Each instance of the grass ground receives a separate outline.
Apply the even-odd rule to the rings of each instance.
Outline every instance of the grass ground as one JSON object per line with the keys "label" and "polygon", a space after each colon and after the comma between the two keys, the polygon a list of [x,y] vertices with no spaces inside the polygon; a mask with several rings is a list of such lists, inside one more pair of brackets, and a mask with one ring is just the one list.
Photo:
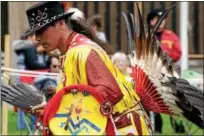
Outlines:
{"label": "grass ground", "polygon": [[[202,135],[204,134],[202,129],[199,129],[194,125],[193,124],[190,130],[187,126],[188,125],[185,125],[185,130],[187,131],[188,130],[188,132],[185,133],[180,134],[176,133],[175,134],[172,128],[170,123],[169,116],[165,115],[162,114],[163,124],[163,133],[160,135],[188,135],[188,133],[189,132],[190,135]],[[28,130],[19,131],[17,128],[17,113],[13,112],[13,110],[9,110],[8,115],[8,119],[9,117],[8,122],[9,120],[8,125],[9,123],[8,128],[8,135],[27,135],[29,134]],[[186,124],[185,122],[185,121],[183,122]],[[27,119],[28,121],[28,118]]]}
{"label": "grass ground", "polygon": [[[189,122],[184,119],[182,119],[185,125],[184,124],[186,132],[187,133],[175,133],[171,125],[170,120],[168,115],[166,115],[162,114],[163,124],[162,133],[163,131],[162,135],[202,135],[202,136],[204,135],[204,131],[196,126],[197,125],[194,125]],[[191,128],[190,125],[190,123],[191,124]]]}
{"label": "grass ground", "polygon": [[[17,113],[15,112],[12,111],[14,110],[9,110],[8,113],[8,135],[29,135],[29,131],[27,130],[21,130],[23,131],[18,130],[17,125]],[[26,118],[28,122],[28,118],[26,116]]]}

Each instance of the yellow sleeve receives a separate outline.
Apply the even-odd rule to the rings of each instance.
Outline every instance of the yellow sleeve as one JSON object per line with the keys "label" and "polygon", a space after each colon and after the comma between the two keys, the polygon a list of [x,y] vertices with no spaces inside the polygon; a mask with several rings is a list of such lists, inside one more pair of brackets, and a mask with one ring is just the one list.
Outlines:
{"label": "yellow sleeve", "polygon": [[68,50],[65,57],[65,61],[64,62],[62,71],[61,76],[59,80],[58,86],[58,90],[66,86],[68,86],[74,84],[87,84],[86,71],[86,66],[85,68],[86,60],[92,48],[90,46],[86,45],[79,45],[81,46],[74,47]]}

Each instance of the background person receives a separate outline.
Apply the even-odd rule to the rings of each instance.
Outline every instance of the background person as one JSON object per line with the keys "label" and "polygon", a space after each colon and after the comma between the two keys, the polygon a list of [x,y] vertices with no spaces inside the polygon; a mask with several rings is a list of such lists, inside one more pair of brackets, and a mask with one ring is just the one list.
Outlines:
{"label": "background person", "polygon": [[131,75],[131,68],[128,66],[130,66],[127,55],[125,53],[121,52],[118,52],[114,53],[111,57],[111,61],[112,59],[113,64],[117,66],[121,73],[123,73],[126,78],[130,83],[132,79],[130,73]]}
{"label": "background person", "polygon": [[[21,36],[19,40],[15,40],[13,44],[13,49],[17,56],[17,69],[26,70],[33,70],[46,69],[47,67],[46,60],[46,56],[45,52],[42,51],[42,52],[40,55],[37,51],[36,45],[39,43],[35,40],[35,34],[29,30],[26,30]],[[23,130],[21,129],[25,129],[25,125],[26,126],[24,118],[25,118],[25,112],[20,109],[16,109],[18,110],[18,129]],[[17,77],[17,83],[22,82],[28,83],[32,83],[30,79],[30,77]],[[35,116],[30,115],[31,122],[34,122],[35,120]],[[34,123],[31,123],[31,129],[34,129]]]}
{"label": "background person", "polygon": [[[156,39],[160,41],[162,50],[166,52],[167,52],[168,56],[175,62],[178,62],[181,56],[181,47],[180,42],[178,37],[175,33],[170,30],[166,28],[166,19],[164,19],[158,29],[156,33],[155,32]],[[160,16],[162,16],[163,12],[163,10],[159,9],[154,9],[156,10],[152,10],[147,16],[147,24],[153,27],[154,27],[156,23]]]}
{"label": "background person", "polygon": [[93,15],[93,16],[87,19],[87,22],[88,24],[99,39],[104,41],[105,43],[107,41],[105,33],[100,31],[100,30],[102,26],[102,20],[101,16],[97,14],[98,15]]}

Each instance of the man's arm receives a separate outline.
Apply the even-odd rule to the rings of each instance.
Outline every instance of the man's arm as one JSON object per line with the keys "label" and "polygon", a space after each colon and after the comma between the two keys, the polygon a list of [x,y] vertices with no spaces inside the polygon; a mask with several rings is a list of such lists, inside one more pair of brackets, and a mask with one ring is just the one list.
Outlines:
{"label": "man's arm", "polygon": [[123,95],[116,81],[104,63],[97,54],[94,50],[92,50],[89,55],[87,59],[86,66],[86,71],[87,75],[88,85],[95,87],[105,98],[107,100],[113,104],[114,105],[120,101],[122,99]]}

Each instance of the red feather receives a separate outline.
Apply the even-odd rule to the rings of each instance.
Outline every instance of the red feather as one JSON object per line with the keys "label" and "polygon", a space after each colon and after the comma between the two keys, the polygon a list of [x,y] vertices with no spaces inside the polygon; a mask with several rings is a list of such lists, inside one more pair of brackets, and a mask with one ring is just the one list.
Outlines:
{"label": "red feather", "polygon": [[173,114],[169,108],[165,103],[163,99],[156,89],[157,89],[154,85],[152,81],[150,80],[146,74],[140,67],[136,65],[132,70],[133,71],[132,74],[134,81],[136,81],[135,84],[135,89],[136,93],[140,96],[141,102],[145,108],[151,111],[163,113],[169,114]]}

